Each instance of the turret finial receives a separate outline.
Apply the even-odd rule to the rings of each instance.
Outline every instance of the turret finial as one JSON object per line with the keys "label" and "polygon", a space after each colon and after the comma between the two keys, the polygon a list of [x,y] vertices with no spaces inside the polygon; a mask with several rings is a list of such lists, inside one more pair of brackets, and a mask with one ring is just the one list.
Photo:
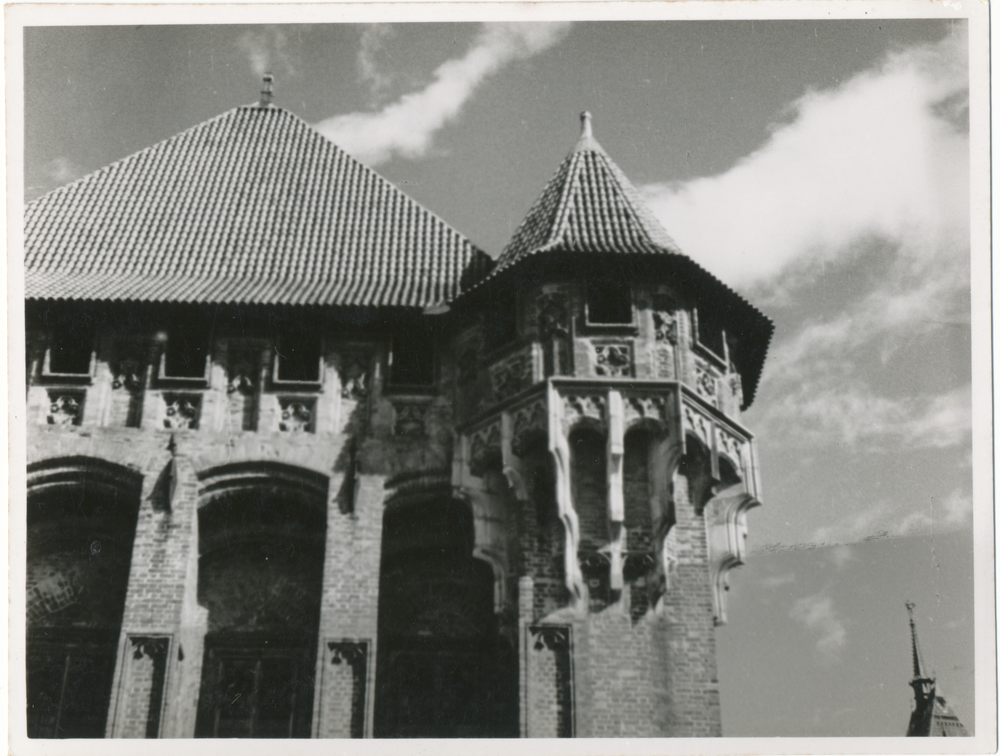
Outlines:
{"label": "turret finial", "polygon": [[580,114],[581,124],[581,138],[589,139],[593,139],[591,120],[592,117],[590,111],[585,111]]}
{"label": "turret finial", "polygon": [[272,73],[266,72],[263,76],[263,88],[261,92],[261,97],[259,103],[260,107],[267,107],[272,103],[273,97],[273,92],[272,90],[274,78]]}

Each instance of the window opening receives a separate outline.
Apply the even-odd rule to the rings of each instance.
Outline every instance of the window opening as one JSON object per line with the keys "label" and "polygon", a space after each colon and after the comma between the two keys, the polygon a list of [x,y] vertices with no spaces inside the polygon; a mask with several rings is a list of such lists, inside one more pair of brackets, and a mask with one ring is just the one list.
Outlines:
{"label": "window opening", "polygon": [[93,334],[89,329],[77,326],[56,330],[52,333],[47,358],[47,373],[57,375],[89,376],[92,372],[93,358]]}
{"label": "window opening", "polygon": [[589,324],[633,324],[633,316],[631,290],[627,283],[620,282],[591,282],[587,287],[587,320]]}
{"label": "window opening", "polygon": [[390,384],[397,387],[427,387],[432,385],[434,380],[434,363],[433,344],[429,334],[418,329],[406,329],[399,332],[394,336],[390,361]]}
{"label": "window opening", "polygon": [[282,382],[317,383],[321,381],[321,339],[317,335],[306,332],[286,332],[281,335],[276,351],[277,353],[275,379]]}
{"label": "window opening", "polygon": [[176,326],[169,330],[163,357],[161,372],[161,378],[206,379],[209,340],[203,328],[198,328],[192,325]]}

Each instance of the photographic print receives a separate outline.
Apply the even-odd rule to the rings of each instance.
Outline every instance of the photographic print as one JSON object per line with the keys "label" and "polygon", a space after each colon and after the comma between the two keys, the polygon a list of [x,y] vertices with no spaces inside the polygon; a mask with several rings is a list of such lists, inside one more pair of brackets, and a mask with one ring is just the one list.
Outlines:
{"label": "photographic print", "polygon": [[189,747],[214,752],[213,739],[482,739],[463,748],[507,749],[497,739],[580,739],[579,753],[629,748],[641,752],[908,752],[920,737],[957,737],[934,752],[975,753],[997,747],[991,443],[987,47],[984,7],[860,3],[846,10],[821,3],[630,6],[597,3],[559,8],[512,6],[129,7],[7,9],[11,464],[11,732],[13,753],[98,747],[91,739],[197,739]]}

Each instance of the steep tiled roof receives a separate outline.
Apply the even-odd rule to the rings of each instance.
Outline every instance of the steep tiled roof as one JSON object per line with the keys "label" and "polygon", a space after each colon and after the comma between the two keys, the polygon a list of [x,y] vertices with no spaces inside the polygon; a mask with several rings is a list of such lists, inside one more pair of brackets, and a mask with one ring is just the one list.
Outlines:
{"label": "steep tiled roof", "polygon": [[744,362],[742,366],[744,407],[751,405],[756,392],[773,329],[771,321],[738,294],[683,253],[648,209],[634,186],[593,137],[589,113],[584,113],[582,134],[502,252],[495,267],[477,288],[487,288],[508,277],[515,278],[512,268],[529,268],[528,259],[555,261],[562,269],[573,266],[575,260],[602,255],[645,255],[651,263],[650,256],[682,278],[695,297],[721,309],[731,334],[739,333],[747,341],[743,347]]}
{"label": "steep tiled roof", "polygon": [[26,295],[28,299],[57,299],[227,303],[424,306],[452,299],[488,271],[490,259],[450,226],[341,150],[291,113],[273,106],[245,106],[230,111],[46,195],[27,206],[25,219]]}
{"label": "steep tiled roof", "polygon": [[646,207],[637,190],[592,136],[588,114],[584,114],[584,128],[582,136],[528,213],[499,258],[494,273],[499,272],[534,254],[553,251],[604,252],[653,254],[680,254],[678,247]]}

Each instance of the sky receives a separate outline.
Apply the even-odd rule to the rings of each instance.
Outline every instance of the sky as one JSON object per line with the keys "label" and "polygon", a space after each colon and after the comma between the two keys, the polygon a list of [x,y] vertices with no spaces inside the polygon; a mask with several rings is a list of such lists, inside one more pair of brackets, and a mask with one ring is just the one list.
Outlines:
{"label": "sky", "polygon": [[581,110],[592,111],[594,135],[639,190],[681,249],[772,317],[776,328],[757,398],[742,420],[758,437],[764,496],[749,517],[749,560],[730,579],[728,623],[717,631],[724,734],[735,736],[892,736],[905,734],[910,708],[910,651],[905,601],[912,600],[926,660],[937,672],[943,693],[968,729],[974,728],[973,663],[968,31],[963,20],[866,20],[595,22],[532,24],[459,24],[77,27],[27,29],[25,36],[25,199],[30,199],[241,104],[256,101],[263,72],[274,72],[276,100],[496,256],[577,139]]}

